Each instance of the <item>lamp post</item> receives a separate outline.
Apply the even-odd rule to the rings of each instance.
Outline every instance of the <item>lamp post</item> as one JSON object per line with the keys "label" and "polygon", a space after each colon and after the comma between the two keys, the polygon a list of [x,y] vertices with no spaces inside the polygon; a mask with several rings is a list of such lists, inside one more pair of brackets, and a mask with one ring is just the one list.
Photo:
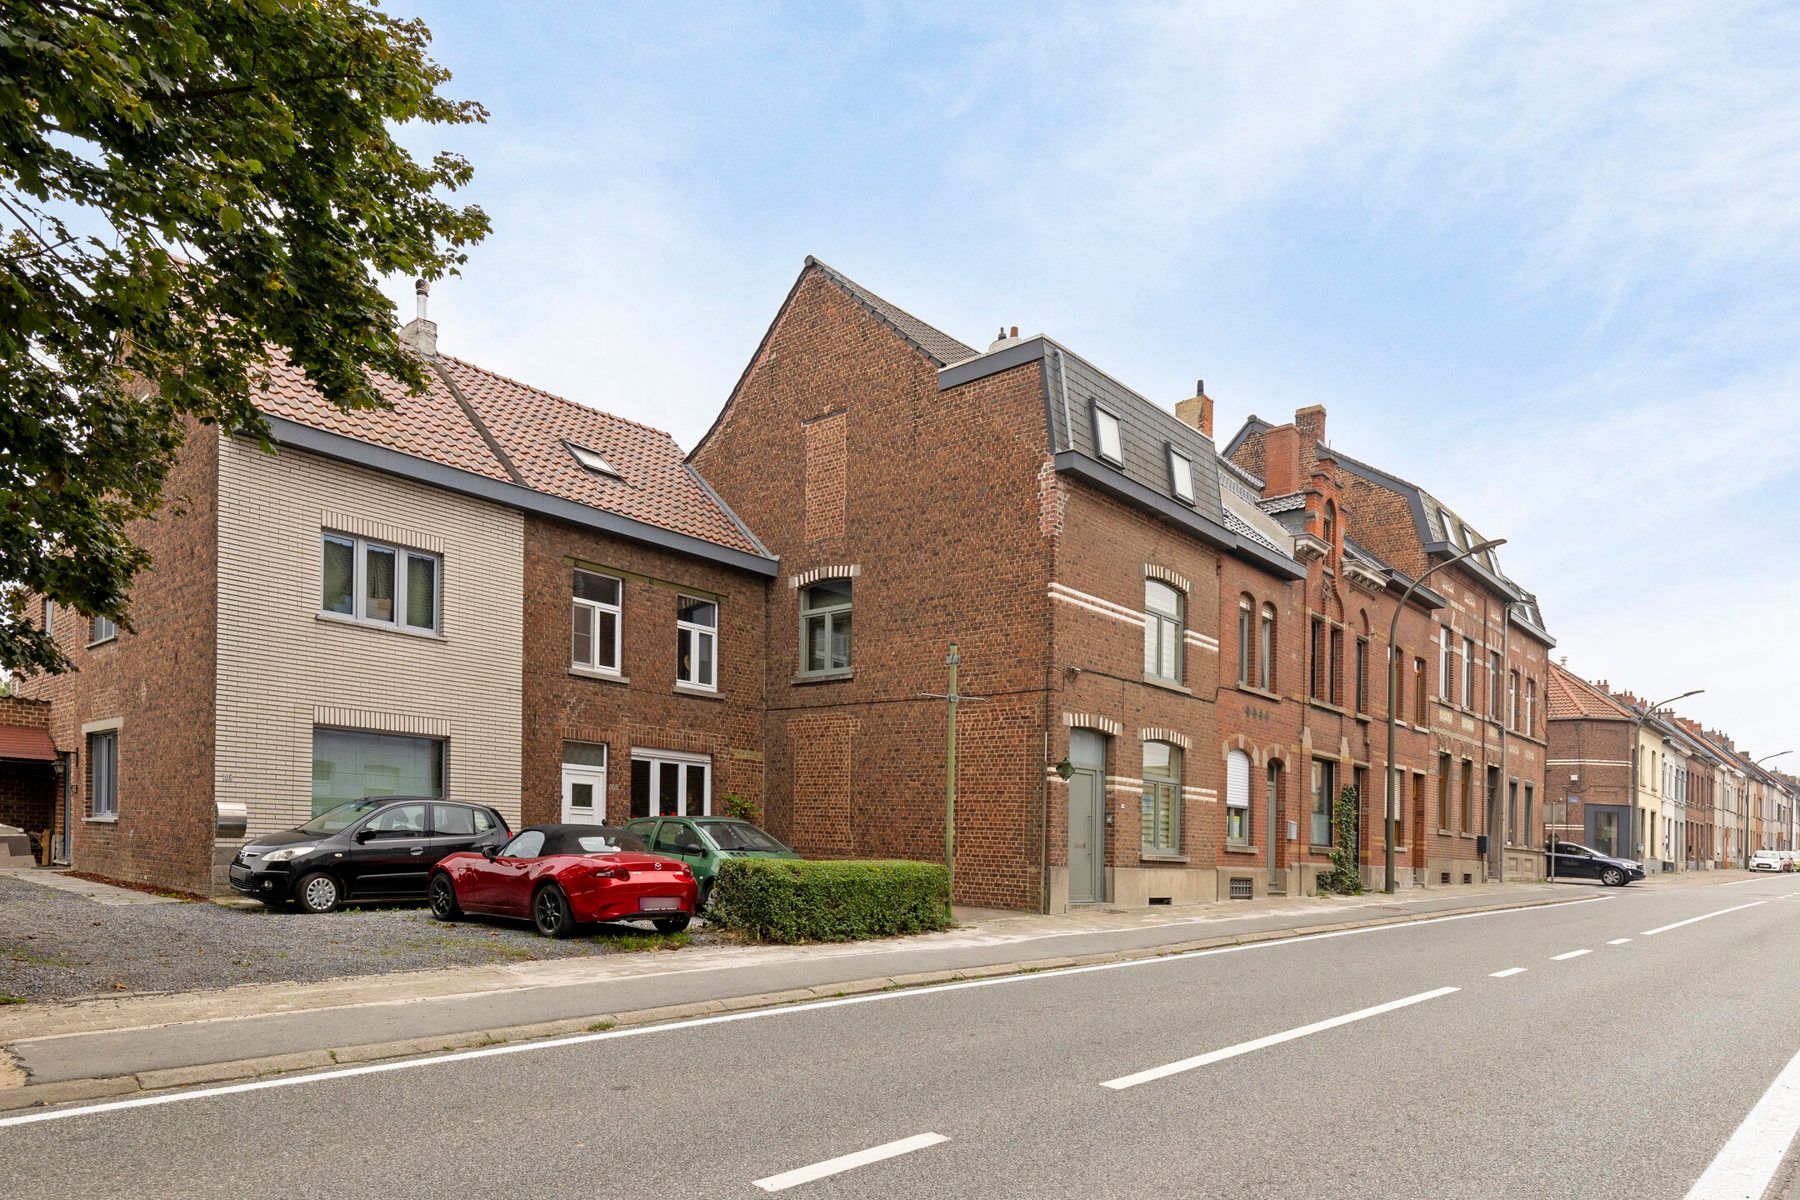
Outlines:
{"label": "lamp post", "polygon": [[1630,748],[1631,770],[1630,774],[1631,784],[1627,808],[1629,826],[1627,833],[1628,844],[1635,847],[1635,827],[1639,788],[1639,769],[1641,730],[1644,721],[1649,714],[1679,700],[1703,693],[1705,689],[1693,689],[1641,709],[1634,709],[1632,742]]}
{"label": "lamp post", "polygon": [[1387,698],[1387,755],[1384,767],[1386,774],[1384,793],[1387,808],[1384,814],[1385,892],[1392,895],[1397,891],[1395,856],[1394,806],[1398,801],[1395,779],[1396,713],[1395,698],[1398,663],[1395,647],[1399,617],[1411,595],[1428,578],[1436,572],[1479,553],[1485,552],[1505,543],[1505,538],[1484,541],[1460,552],[1429,568],[1409,584],[1400,597],[1390,624],[1388,647],[1389,664]]}

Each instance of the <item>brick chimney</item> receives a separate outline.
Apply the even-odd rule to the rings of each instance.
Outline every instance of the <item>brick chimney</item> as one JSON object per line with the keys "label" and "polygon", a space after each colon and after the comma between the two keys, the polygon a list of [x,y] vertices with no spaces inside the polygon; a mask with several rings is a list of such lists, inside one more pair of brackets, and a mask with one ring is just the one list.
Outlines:
{"label": "brick chimney", "polygon": [[1213,423],[1214,401],[1204,393],[1204,380],[1197,380],[1195,396],[1177,402],[1175,410],[1178,419],[1196,429],[1209,439],[1213,438]]}
{"label": "brick chimney", "polygon": [[1311,456],[1314,447],[1326,442],[1326,409],[1321,405],[1315,405],[1298,409],[1295,414],[1295,423],[1300,433],[1302,453]]}
{"label": "brick chimney", "polygon": [[1300,490],[1301,482],[1300,457],[1300,433],[1294,424],[1270,428],[1264,436],[1264,497],[1272,497],[1288,495]]}
{"label": "brick chimney", "polygon": [[415,283],[416,307],[416,318],[401,329],[399,339],[404,346],[424,358],[431,359],[436,358],[437,324],[427,318],[429,283],[421,277]]}

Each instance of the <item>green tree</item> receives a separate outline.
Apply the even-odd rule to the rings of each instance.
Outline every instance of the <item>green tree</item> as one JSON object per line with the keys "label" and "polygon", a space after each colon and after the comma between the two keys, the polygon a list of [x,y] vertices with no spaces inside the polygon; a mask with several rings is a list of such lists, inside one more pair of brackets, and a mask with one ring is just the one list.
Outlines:
{"label": "green tree", "polygon": [[70,665],[26,609],[30,592],[129,626],[129,589],[149,557],[129,536],[127,523],[157,513],[172,462],[193,422],[265,437],[251,396],[274,353],[302,368],[322,395],[346,409],[379,405],[369,374],[386,372],[418,390],[423,374],[399,349],[379,277],[396,273],[436,278],[453,271],[489,227],[483,212],[445,199],[472,177],[467,160],[447,152],[419,161],[394,136],[408,122],[454,126],[486,119],[480,105],[439,95],[450,74],[428,56],[429,30],[352,0],[0,0],[0,667],[13,672],[64,671]]}

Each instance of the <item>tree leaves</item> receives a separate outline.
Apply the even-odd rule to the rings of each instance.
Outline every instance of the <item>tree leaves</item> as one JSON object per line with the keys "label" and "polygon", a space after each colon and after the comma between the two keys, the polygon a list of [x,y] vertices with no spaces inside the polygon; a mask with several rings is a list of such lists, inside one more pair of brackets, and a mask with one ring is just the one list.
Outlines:
{"label": "tree leaves", "polygon": [[377,282],[388,272],[437,278],[456,269],[489,228],[484,213],[445,198],[470,180],[470,164],[446,151],[419,162],[391,134],[409,122],[451,125],[484,120],[481,106],[439,94],[450,75],[428,57],[429,30],[356,0],[0,0],[0,593],[0,669],[59,672],[69,665],[21,600],[31,592],[127,626],[131,582],[149,563],[127,527],[154,514],[183,437],[197,425],[264,436],[252,399],[254,380],[279,348],[328,400],[349,409],[377,405],[371,371],[423,387],[421,371],[389,335],[394,315]]}

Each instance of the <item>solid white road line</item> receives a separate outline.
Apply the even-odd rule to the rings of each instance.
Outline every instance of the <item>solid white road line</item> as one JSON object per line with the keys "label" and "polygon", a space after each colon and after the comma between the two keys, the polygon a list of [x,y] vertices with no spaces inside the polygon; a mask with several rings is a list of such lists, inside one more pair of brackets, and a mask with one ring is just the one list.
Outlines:
{"label": "solid white road line", "polygon": [[1785,1067],[1686,1195],[1686,1200],[1754,1200],[1764,1194],[1800,1128],[1800,1054],[1796,1055]]}
{"label": "solid white road line", "polygon": [[1761,905],[1766,901],[1756,901],[1705,914],[1642,932],[1641,936],[1652,936],[1714,917]]}
{"label": "solid white road line", "polygon": [[1562,961],[1579,957],[1591,953],[1591,949],[1583,948],[1553,956],[1551,957],[1551,961]]}
{"label": "solid white road line", "polygon": [[0,1128],[277,1088],[289,1087],[513,1054],[557,1049],[624,1038],[871,1003],[908,999],[954,991],[1021,984],[1067,976],[1144,967],[1228,954],[1258,951],[1318,941],[1494,916],[1542,912],[1589,903],[1614,902],[1611,896],[1520,908],[1498,909],[1185,952],[1151,958],[1094,964],[822,1000],[543,1040],[512,1043],[422,1057],[157,1094],[0,1118]]}
{"label": "solid white road line", "polygon": [[1491,973],[1489,977],[1498,978],[1504,978],[1526,972],[1528,968],[1516,967],[1512,967]]}
{"label": "solid white road line", "polygon": [[755,1186],[767,1192],[777,1192],[802,1184],[943,1143],[950,1139],[936,1133],[926,1133],[881,1145],[754,1181]]}
{"label": "solid white road line", "polygon": [[1608,945],[1620,945],[1628,943],[1634,939],[1627,937],[1612,939],[1607,942]]}
{"label": "solid white road line", "polygon": [[1454,987],[1443,987],[1324,1020],[1104,1082],[1100,1086],[1115,1090],[1121,1090],[1297,1039],[1454,993],[1461,989]]}

